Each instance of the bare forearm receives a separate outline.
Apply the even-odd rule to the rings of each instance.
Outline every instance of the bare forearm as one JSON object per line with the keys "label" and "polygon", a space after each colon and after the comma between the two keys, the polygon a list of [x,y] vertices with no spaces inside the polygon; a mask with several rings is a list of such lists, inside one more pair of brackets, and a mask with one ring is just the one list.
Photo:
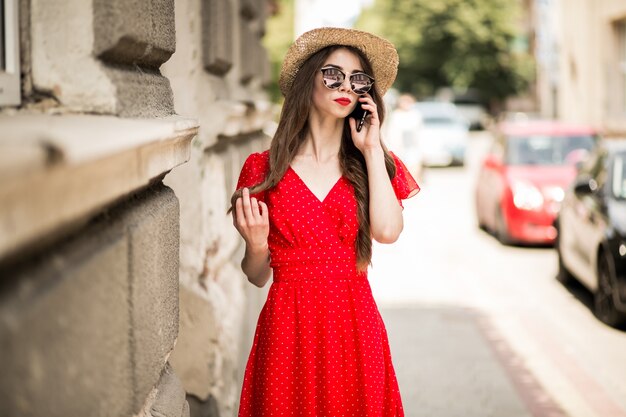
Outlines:
{"label": "bare forearm", "polygon": [[403,228],[402,210],[398,202],[390,181],[384,162],[384,154],[382,148],[374,148],[364,152],[368,172],[369,186],[369,208],[371,232],[374,239],[382,243],[392,243],[398,238]]}
{"label": "bare forearm", "polygon": [[233,215],[233,223],[246,242],[246,248],[244,257],[241,263],[241,267],[250,282],[259,287],[263,287],[268,280],[270,275],[268,240],[269,228],[269,221],[267,205],[263,201],[259,201],[254,197],[250,197],[249,189],[246,186],[242,191],[242,196],[237,198]]}
{"label": "bare forearm", "polygon": [[259,248],[251,248],[249,244],[246,244],[246,249],[244,257],[241,263],[242,269],[249,281],[256,286],[263,287],[267,282],[271,274],[271,269],[269,263],[269,251],[267,246]]}

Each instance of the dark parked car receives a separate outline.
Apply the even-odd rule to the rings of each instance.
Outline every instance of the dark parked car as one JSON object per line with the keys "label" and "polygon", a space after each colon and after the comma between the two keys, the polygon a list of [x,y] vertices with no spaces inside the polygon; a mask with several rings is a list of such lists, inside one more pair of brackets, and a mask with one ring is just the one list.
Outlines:
{"label": "dark parked car", "polygon": [[614,141],[608,140],[593,153],[577,175],[572,186],[567,192],[555,224],[558,231],[556,246],[559,262],[558,279],[565,282],[574,277],[594,293],[594,307],[596,316],[603,322],[611,326],[618,326],[626,323],[626,141]]}

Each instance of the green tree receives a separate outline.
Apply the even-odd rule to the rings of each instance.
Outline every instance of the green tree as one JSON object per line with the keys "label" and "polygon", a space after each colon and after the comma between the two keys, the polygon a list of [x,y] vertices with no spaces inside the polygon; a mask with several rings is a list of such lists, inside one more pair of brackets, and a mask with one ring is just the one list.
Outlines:
{"label": "green tree", "polygon": [[275,8],[272,12],[266,23],[266,33],[263,39],[263,44],[268,51],[271,69],[271,82],[269,86],[269,91],[272,101],[279,102],[283,99],[278,86],[278,79],[282,62],[287,51],[294,39],[294,0],[279,0],[271,3]]}
{"label": "green tree", "polygon": [[531,55],[525,52],[513,52],[513,45],[518,36],[516,23],[520,12],[518,2],[507,0],[376,0],[374,6],[364,12],[356,26],[365,30],[375,30],[395,44],[400,56],[399,72],[395,86],[402,91],[411,92],[419,96],[433,95],[439,87],[452,87],[456,90],[476,89],[488,100],[500,100],[523,91],[532,77],[534,67]]}

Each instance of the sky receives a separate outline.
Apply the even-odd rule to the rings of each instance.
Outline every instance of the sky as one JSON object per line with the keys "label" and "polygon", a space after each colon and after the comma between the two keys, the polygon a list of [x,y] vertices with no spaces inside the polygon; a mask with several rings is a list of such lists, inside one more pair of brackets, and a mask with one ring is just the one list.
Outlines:
{"label": "sky", "polygon": [[295,25],[296,37],[302,33],[313,28],[325,26],[344,27],[352,27],[361,12],[362,7],[371,5],[375,0],[296,0],[296,21]]}

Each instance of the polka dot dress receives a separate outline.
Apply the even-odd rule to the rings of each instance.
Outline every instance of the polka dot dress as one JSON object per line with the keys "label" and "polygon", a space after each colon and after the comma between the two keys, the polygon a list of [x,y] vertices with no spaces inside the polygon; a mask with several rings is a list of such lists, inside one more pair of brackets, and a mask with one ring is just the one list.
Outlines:
{"label": "polka dot dress", "polygon": [[[358,230],[357,205],[352,185],[345,177],[341,177],[322,202],[315,196],[293,169],[289,168],[274,189],[253,195],[267,204],[269,210],[270,232],[268,239],[273,277],[267,300],[261,311],[245,372],[240,402],[239,417],[402,417],[404,413],[389,348],[385,327],[373,298],[366,272],[357,272],[355,242]],[[237,188],[251,187],[262,182],[269,168],[269,152],[251,154],[243,165]],[[391,183],[399,200],[414,195],[420,189],[402,162],[394,155],[398,171]]]}

